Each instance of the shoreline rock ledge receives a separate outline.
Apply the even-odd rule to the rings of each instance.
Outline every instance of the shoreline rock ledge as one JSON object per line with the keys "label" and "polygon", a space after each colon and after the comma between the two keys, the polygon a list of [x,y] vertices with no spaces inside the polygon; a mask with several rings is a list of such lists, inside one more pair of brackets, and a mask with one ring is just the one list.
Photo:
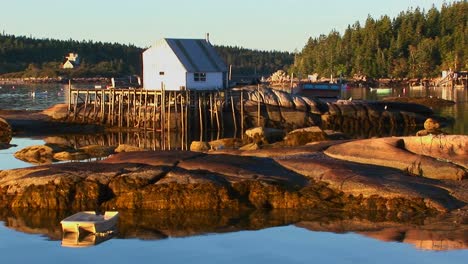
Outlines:
{"label": "shoreline rock ledge", "polygon": [[[63,163],[0,171],[0,206],[8,208],[35,208],[79,210],[132,209],[159,210],[207,210],[252,208],[267,209],[285,208],[294,209],[339,210],[356,214],[365,211],[384,211],[402,218],[415,215],[440,213],[466,207],[468,200],[468,182],[464,176],[460,178],[442,177],[438,179],[416,176],[398,167],[391,168],[385,164],[362,164],[334,158],[326,154],[339,155],[341,146],[349,150],[349,144],[378,146],[388,144],[395,151],[402,151],[400,137],[367,141],[335,142],[324,154],[323,143],[283,149],[275,148],[252,150],[224,150],[220,152],[160,151],[126,152],[113,155],[103,161],[90,163]],[[416,150],[416,146],[409,143],[415,140],[403,138],[405,144]],[[466,174],[466,167],[456,165],[456,169]],[[466,135],[461,141],[467,142]]]}

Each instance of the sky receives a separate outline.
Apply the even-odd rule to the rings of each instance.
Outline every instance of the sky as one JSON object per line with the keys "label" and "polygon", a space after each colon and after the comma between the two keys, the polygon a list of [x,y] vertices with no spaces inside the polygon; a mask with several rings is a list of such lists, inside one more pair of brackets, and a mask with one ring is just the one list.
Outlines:
{"label": "sky", "polygon": [[363,24],[368,15],[377,18],[386,15],[394,18],[402,11],[417,7],[427,10],[434,6],[439,9],[444,2],[454,2],[449,0],[293,0],[85,0],[0,0],[0,31],[9,34],[44,38],[86,40],[131,44],[144,48],[149,47],[161,38],[205,38],[206,33],[210,34],[210,42],[217,45],[237,46],[259,50],[300,51],[310,37],[317,37],[321,34],[327,34],[332,30],[337,30],[342,33],[348,25],[359,21]]}

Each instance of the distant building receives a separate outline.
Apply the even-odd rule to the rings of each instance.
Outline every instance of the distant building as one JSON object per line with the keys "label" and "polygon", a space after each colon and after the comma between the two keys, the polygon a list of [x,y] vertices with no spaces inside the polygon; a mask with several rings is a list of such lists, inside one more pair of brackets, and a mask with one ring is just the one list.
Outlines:
{"label": "distant building", "polygon": [[174,39],[166,38],[159,41],[153,46],[143,52],[143,86],[145,89],[160,90],[163,84],[166,90],[201,90],[222,89],[227,87],[227,68],[225,64],[209,41],[204,39]]}
{"label": "distant building", "polygon": [[74,53],[69,53],[68,56],[64,57],[67,59],[63,65],[62,68],[65,69],[72,69],[78,67],[80,63],[80,59],[78,54]]}

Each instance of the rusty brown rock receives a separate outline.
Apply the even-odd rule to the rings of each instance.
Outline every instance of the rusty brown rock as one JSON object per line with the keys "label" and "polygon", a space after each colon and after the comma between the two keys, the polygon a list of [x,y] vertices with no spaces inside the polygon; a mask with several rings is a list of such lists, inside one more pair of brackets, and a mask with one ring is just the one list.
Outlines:
{"label": "rusty brown rock", "polygon": [[208,142],[200,141],[192,141],[190,147],[190,151],[201,152],[207,151],[210,150],[210,144],[209,146]]}
{"label": "rusty brown rock", "polygon": [[468,135],[429,135],[422,137],[404,137],[403,140],[405,149],[419,155],[422,155],[449,162],[456,164],[468,169]]}
{"label": "rusty brown rock", "polygon": [[228,149],[234,149],[238,148],[242,146],[242,140],[235,138],[221,138],[223,139],[214,140],[209,142],[209,143],[211,150]]}
{"label": "rusty brown rock", "polygon": [[371,164],[399,169],[413,175],[436,179],[445,179],[460,180],[468,177],[467,170],[451,163],[438,160],[431,157],[413,154],[404,148],[404,139],[400,138],[380,138],[378,139],[370,139],[354,141],[330,147],[325,152],[328,156],[339,159],[367,164]]}
{"label": "rusty brown rock", "polygon": [[119,144],[115,150],[116,153],[125,152],[132,152],[143,151],[147,151],[143,148],[142,148],[134,146],[127,144]]}
{"label": "rusty brown rock", "polygon": [[0,143],[8,143],[11,141],[12,137],[12,129],[9,123],[4,119],[0,117]]}
{"label": "rusty brown rock", "polygon": [[[86,163],[72,163],[49,165],[0,172],[0,205],[7,207],[24,207],[75,210],[113,209],[192,210],[256,208],[322,209],[327,210],[342,210],[352,212],[371,210],[388,212],[393,211],[404,212],[405,215],[428,214],[435,210],[444,211],[459,207],[468,201],[465,194],[466,184],[450,185],[445,182],[410,176],[398,170],[376,166],[359,164],[332,159],[319,152],[328,146],[324,143],[298,148],[290,152],[282,151],[283,155],[275,158],[267,158],[221,154],[208,154],[183,151],[154,151],[121,153],[113,155],[102,162]],[[270,149],[270,156],[273,151],[281,153],[281,149]],[[260,156],[262,150],[256,150]]]}
{"label": "rusty brown rock", "polygon": [[20,159],[20,160],[34,164],[48,164],[52,163],[53,160],[54,150],[52,147],[44,145],[33,145],[35,146],[30,146],[22,149],[14,153],[15,158]]}
{"label": "rusty brown rock", "polygon": [[424,129],[430,131],[435,131],[439,129],[440,127],[440,123],[434,119],[432,118],[428,118],[424,123]]}
{"label": "rusty brown rock", "polygon": [[326,139],[326,135],[320,128],[315,126],[316,127],[312,127],[297,129],[292,131],[287,134],[284,139],[284,142],[286,146],[298,146],[305,145],[308,143],[319,141],[323,141]]}
{"label": "rusty brown rock", "polygon": [[92,145],[87,145],[89,146],[82,147],[78,149],[78,150],[83,152],[91,157],[106,157],[114,153],[115,153],[115,146],[110,146]]}

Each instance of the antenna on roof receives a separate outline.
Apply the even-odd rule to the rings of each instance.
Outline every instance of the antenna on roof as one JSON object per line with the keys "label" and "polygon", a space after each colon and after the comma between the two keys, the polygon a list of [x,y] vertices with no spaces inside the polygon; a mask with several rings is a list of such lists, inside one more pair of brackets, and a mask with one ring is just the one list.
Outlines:
{"label": "antenna on roof", "polygon": [[206,40],[209,44],[210,42],[209,37],[209,33],[206,33]]}

